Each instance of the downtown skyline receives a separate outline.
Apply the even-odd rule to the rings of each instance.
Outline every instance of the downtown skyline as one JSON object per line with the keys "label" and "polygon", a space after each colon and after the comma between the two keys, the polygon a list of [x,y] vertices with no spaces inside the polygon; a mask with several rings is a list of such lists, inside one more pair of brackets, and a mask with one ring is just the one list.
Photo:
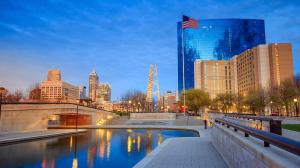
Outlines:
{"label": "downtown skyline", "polygon": [[57,68],[61,70],[63,79],[75,85],[83,85],[88,86],[88,76],[94,67],[99,75],[99,81],[111,83],[112,90],[112,100],[118,99],[127,89],[136,89],[146,92],[149,68],[150,64],[157,64],[158,68],[160,88],[162,93],[168,90],[177,90],[177,22],[181,20],[181,12],[195,18],[200,19],[227,18],[237,18],[264,19],[267,43],[278,42],[291,42],[293,50],[293,59],[295,75],[300,72],[300,57],[299,14],[295,14],[300,8],[300,3],[279,1],[265,2],[256,1],[236,3],[232,1],[217,1],[213,2],[205,1],[200,3],[196,1],[181,2],[177,1],[134,1],[128,2],[94,1],[88,4],[81,1],[74,3],[66,1],[54,1],[42,2],[32,1],[25,4],[20,1],[0,1],[0,85],[12,90],[19,89],[25,90],[32,84],[45,80],[48,69]]}

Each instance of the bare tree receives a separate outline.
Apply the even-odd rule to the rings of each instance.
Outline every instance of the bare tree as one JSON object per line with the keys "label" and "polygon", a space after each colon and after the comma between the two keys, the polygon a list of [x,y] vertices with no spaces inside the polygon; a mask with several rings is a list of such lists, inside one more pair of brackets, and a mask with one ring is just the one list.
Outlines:
{"label": "bare tree", "polygon": [[280,88],[278,87],[271,87],[269,91],[268,92],[268,103],[266,103],[270,106],[271,110],[271,114],[276,113],[279,115],[282,115],[281,111],[283,104],[282,100],[281,102],[280,93]]}
{"label": "bare tree", "polygon": [[29,99],[34,100],[41,100],[41,90],[38,83],[37,83],[33,84],[33,85],[29,87],[28,92],[29,90]]}
{"label": "bare tree", "polygon": [[23,97],[24,99],[24,95],[22,91],[21,90],[17,90],[13,93],[8,93],[6,97],[5,98],[5,102],[11,103],[15,103],[19,102]]}
{"label": "bare tree", "polygon": [[245,104],[248,105],[252,112],[254,115],[257,111],[259,115],[264,115],[264,110],[266,106],[266,94],[264,90],[262,89],[261,89],[257,91],[252,91],[248,93],[247,97],[245,99]]}
{"label": "bare tree", "polygon": [[296,88],[295,84],[293,80],[287,80],[283,82],[282,83],[279,87],[280,97],[280,101],[284,104],[285,112],[286,110],[286,115],[289,116],[291,115],[291,106],[293,103],[293,99],[297,97],[298,93],[297,94],[298,90]]}
{"label": "bare tree", "polygon": [[214,100],[214,103],[215,101],[217,105],[221,108],[222,112],[226,112],[225,113],[229,112],[229,110],[234,104],[235,102],[236,104],[237,96],[235,94],[229,93],[220,93],[222,94],[218,94]]}
{"label": "bare tree", "polygon": [[145,109],[146,100],[146,96],[145,93],[142,92],[137,90],[129,90],[124,94],[122,95],[121,99],[123,108],[127,108],[130,111],[144,111]]}

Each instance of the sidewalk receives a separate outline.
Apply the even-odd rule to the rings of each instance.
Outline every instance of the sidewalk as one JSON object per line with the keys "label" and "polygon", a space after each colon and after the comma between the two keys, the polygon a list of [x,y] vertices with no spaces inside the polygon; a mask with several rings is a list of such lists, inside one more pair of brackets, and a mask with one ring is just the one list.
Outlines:
{"label": "sidewalk", "polygon": [[[76,133],[76,130],[74,129],[69,129],[65,130],[61,129],[52,129],[48,130],[44,130],[31,132],[26,132],[8,133],[0,133],[0,145],[11,143],[33,140],[37,139],[41,139],[59,136],[64,135],[72,134]],[[82,129],[78,129],[78,133],[84,132],[87,130]]]}
{"label": "sidewalk", "polygon": [[211,143],[209,139],[208,130],[199,131],[200,137],[176,138],[172,138],[165,141],[161,146],[157,148],[142,160],[133,167],[135,168],[193,168],[197,168],[201,167],[206,168],[216,167],[221,168],[226,168],[228,167],[224,160]]}
{"label": "sidewalk", "polygon": [[292,131],[293,130],[282,129],[282,136],[292,139],[297,140],[295,141],[300,141],[300,132]]}

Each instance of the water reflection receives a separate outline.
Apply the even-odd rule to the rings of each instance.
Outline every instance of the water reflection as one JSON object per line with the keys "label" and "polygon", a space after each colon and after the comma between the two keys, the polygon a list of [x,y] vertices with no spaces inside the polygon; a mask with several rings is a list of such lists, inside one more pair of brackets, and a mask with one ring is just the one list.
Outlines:
{"label": "water reflection", "polygon": [[151,131],[147,131],[146,146],[146,153],[149,154],[152,150],[152,132]]}
{"label": "water reflection", "polygon": [[127,141],[127,152],[130,153],[131,152],[132,140],[131,136],[129,135],[128,134]]}
{"label": "water reflection", "polygon": [[55,168],[55,160],[49,160],[48,163],[46,159],[43,159],[42,162],[42,166],[40,167],[45,168]]}
{"label": "water reflection", "polygon": [[142,136],[138,135],[137,140],[137,149],[139,153],[140,151],[140,147],[141,141],[141,137]]}
{"label": "water reflection", "polygon": [[[50,168],[69,167],[75,168],[94,167],[131,167],[148,154],[156,147],[162,144],[165,139],[172,137],[197,136],[197,134],[191,131],[159,130],[152,130],[130,129],[125,130],[121,129],[98,129],[96,130],[90,130],[83,134],[76,135],[29,142],[12,145],[0,146],[0,167],[34,167]],[[13,153],[13,156],[8,156],[7,153]]]}
{"label": "water reflection", "polygon": [[69,144],[70,148],[70,153],[72,151],[73,145],[73,136],[71,136],[70,139],[70,146]]}

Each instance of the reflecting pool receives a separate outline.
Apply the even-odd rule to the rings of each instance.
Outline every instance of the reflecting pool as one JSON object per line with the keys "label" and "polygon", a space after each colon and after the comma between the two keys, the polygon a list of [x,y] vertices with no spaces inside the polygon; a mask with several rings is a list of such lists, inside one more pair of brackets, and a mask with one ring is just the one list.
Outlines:
{"label": "reflecting pool", "polygon": [[0,146],[0,167],[15,168],[15,167],[34,168],[78,168],[107,167],[116,167],[120,168],[133,166],[163,142],[165,139],[173,137],[195,137],[199,136],[197,132],[184,130],[172,130],[150,129],[93,129],[81,134],[70,136],[65,136],[42,140],[21,143],[2,146]]}

